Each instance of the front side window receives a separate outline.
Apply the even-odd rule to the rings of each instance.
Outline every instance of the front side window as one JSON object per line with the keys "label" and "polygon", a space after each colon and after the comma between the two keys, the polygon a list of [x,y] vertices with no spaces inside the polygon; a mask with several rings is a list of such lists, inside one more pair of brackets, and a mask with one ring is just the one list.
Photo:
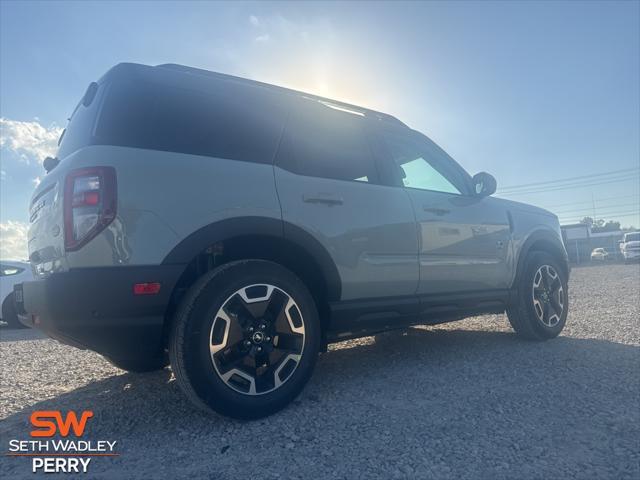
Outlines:
{"label": "front side window", "polygon": [[363,129],[363,118],[357,114],[341,111],[318,102],[310,101],[296,108],[291,114],[286,133],[278,160],[278,165],[285,169],[301,175],[368,183],[377,183],[379,177],[373,156]]}
{"label": "front side window", "polygon": [[431,142],[414,136],[384,132],[382,136],[394,169],[401,180],[403,187],[455,194],[465,194],[467,190],[464,176],[459,167],[441,149]]}

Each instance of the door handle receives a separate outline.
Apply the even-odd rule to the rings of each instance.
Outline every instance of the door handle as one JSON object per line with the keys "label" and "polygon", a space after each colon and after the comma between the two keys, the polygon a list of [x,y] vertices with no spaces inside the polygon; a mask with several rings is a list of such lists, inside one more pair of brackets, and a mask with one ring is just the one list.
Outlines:
{"label": "door handle", "polygon": [[308,195],[306,194],[302,196],[305,203],[319,204],[323,204],[331,206],[336,205],[341,205],[344,203],[342,198],[327,194],[322,194]]}
{"label": "door handle", "polygon": [[450,210],[441,208],[435,208],[424,206],[423,209],[426,212],[433,213],[440,216],[450,213]]}

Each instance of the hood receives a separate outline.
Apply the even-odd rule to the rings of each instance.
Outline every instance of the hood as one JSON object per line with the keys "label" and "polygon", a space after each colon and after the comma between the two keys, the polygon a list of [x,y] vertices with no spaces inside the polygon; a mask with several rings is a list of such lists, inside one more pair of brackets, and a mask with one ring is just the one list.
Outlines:
{"label": "hood", "polygon": [[533,205],[497,197],[508,206],[508,208],[515,211],[519,211],[531,214],[547,216],[552,218],[557,219],[556,215],[550,211]]}

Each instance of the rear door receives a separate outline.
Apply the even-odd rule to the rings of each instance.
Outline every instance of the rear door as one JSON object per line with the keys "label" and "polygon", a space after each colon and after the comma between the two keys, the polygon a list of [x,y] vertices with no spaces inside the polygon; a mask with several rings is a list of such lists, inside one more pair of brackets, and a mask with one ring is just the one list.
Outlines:
{"label": "rear door", "polygon": [[285,224],[292,224],[303,229],[322,244],[337,267],[341,282],[342,300],[401,296],[415,294],[418,282],[417,252],[418,248],[415,220],[409,197],[400,189],[382,184],[378,167],[365,132],[367,120],[360,112],[346,111],[342,108],[306,98],[293,108],[276,161],[275,178]]}
{"label": "rear door", "polygon": [[483,198],[475,195],[470,191],[470,178],[458,164],[436,145],[423,135],[408,130],[400,131],[385,130],[380,133],[389,164],[396,173],[398,183],[409,196],[414,207],[418,230],[420,271],[419,294],[433,294],[483,291],[508,288],[509,272],[507,260],[510,243],[510,232],[507,212],[499,200],[488,197]]}

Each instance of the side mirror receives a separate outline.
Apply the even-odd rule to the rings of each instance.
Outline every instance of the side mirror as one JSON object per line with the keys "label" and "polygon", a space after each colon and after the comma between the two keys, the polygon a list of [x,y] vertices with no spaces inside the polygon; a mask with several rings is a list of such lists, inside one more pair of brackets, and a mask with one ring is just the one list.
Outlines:
{"label": "side mirror", "polygon": [[495,193],[497,186],[497,182],[495,178],[488,173],[484,172],[480,172],[473,176],[473,184],[474,192],[477,196],[484,197],[489,196]]}

